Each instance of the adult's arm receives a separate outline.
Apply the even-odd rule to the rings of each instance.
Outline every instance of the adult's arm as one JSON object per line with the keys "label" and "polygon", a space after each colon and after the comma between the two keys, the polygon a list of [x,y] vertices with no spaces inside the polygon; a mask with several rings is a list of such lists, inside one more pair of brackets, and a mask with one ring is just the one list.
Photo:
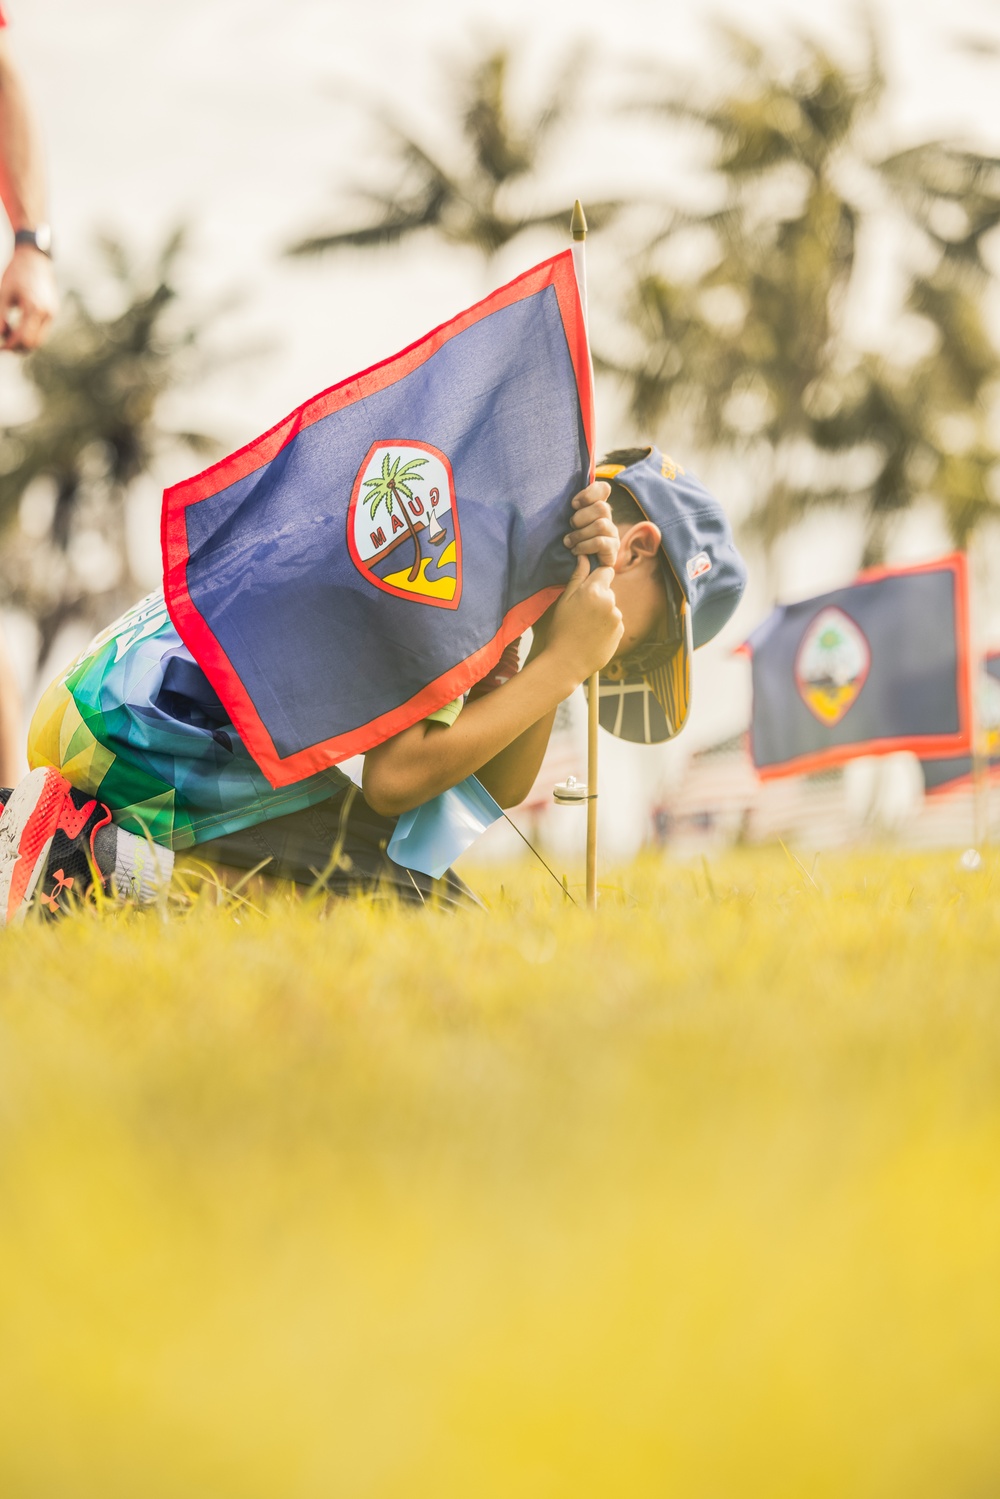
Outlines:
{"label": "adult's arm", "polygon": [[23,772],[23,729],[21,719],[21,701],[17,682],[3,634],[0,629],[0,786],[10,787],[15,785]]}
{"label": "adult's arm", "polygon": [[[13,60],[5,30],[0,30],[0,197],[13,230],[32,229],[46,221],[46,188],[40,138],[19,70]],[[57,308],[57,294],[51,260],[32,245],[16,246],[0,281],[0,347],[21,351],[33,349],[41,342]]]}

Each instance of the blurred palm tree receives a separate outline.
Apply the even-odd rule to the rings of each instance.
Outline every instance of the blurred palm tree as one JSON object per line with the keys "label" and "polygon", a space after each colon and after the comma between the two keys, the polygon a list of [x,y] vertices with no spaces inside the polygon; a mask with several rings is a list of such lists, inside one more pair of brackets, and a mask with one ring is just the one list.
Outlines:
{"label": "blurred palm tree", "polygon": [[[510,100],[513,57],[509,47],[493,47],[458,73],[449,89],[448,126],[453,139],[447,157],[442,159],[423,145],[414,132],[377,104],[371,111],[388,144],[384,185],[354,189],[359,222],[346,230],[337,223],[292,243],[285,252],[292,256],[313,256],[336,249],[394,244],[428,230],[452,245],[476,248],[488,261],[520,234],[531,229],[554,228],[565,234],[569,211],[566,202],[540,209],[528,206],[525,193],[576,106],[584,64],[583,52],[575,51],[553,79],[543,104],[515,119]],[[586,201],[591,228],[607,223],[622,205],[617,201]]]}
{"label": "blurred palm tree", "polygon": [[905,310],[927,333],[925,352],[905,362],[891,353],[879,360],[863,356],[852,370],[836,410],[817,419],[815,432],[819,445],[836,451],[873,445],[881,461],[866,494],[869,522],[867,553],[870,560],[880,560],[893,516],[920,496],[932,496],[941,507],[953,542],[964,549],[980,523],[1000,513],[991,489],[1000,464],[1000,454],[991,431],[991,406],[1000,378],[1000,355],[987,327],[986,303],[992,277],[982,242],[1000,223],[1000,160],[944,143],[928,142],[878,161],[880,179],[907,220],[910,261]]}
{"label": "blurred palm tree", "polygon": [[[69,291],[61,318],[50,340],[24,362],[24,373],[37,401],[35,415],[20,424],[0,429],[0,531],[5,532],[0,562],[0,587],[7,601],[31,614],[39,629],[38,664],[43,662],[59,629],[71,619],[101,624],[138,596],[127,541],[127,504],[130,488],[167,446],[178,443],[201,456],[216,454],[220,444],[203,432],[174,430],[161,424],[159,409],[164,396],[205,366],[198,347],[206,320],[185,326],[176,321],[176,265],[185,237],[180,229],[168,238],[150,271],[138,268],[117,238],[105,237],[98,242],[113,284],[117,308],[109,317],[98,314],[79,291]],[[30,536],[16,526],[22,503],[30,490],[50,504],[45,523]]]}
{"label": "blurred palm tree", "polygon": [[[708,174],[715,200],[706,210],[673,213],[633,280],[624,321],[636,341],[631,353],[602,361],[625,380],[633,419],[645,430],[659,421],[682,426],[700,447],[738,455],[751,472],[757,498],[747,525],[766,549],[816,505],[845,504],[861,511],[866,523],[865,562],[882,557],[893,517],[922,496],[938,499],[956,543],[964,544],[976,523],[998,510],[987,487],[998,458],[988,435],[987,405],[1000,365],[983,316],[988,274],[981,241],[1000,218],[1000,163],[938,142],[884,156],[874,149],[886,84],[875,39],[869,34],[862,66],[849,71],[816,42],[799,37],[791,62],[773,55],[740,31],[722,30],[720,45],[728,54],[730,83],[707,104],[669,79],[646,107],[677,124],[692,125],[709,146]],[[857,286],[859,237],[890,209],[902,227],[903,309],[884,352],[876,354],[852,339],[846,311]]]}

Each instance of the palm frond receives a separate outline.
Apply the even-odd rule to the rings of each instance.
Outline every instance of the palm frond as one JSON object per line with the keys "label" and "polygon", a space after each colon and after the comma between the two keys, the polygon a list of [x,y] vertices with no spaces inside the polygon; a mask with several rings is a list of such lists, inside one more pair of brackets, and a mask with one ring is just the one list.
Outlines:
{"label": "palm frond", "polygon": [[172,439],[181,445],[186,447],[200,456],[212,457],[224,451],[224,445],[216,436],[202,432],[187,430],[175,430],[169,434]]}
{"label": "palm frond", "polygon": [[102,259],[114,278],[123,286],[127,286],[132,282],[133,270],[132,265],[124,245],[118,237],[109,233],[100,232],[96,237],[96,243]]}
{"label": "palm frond", "polygon": [[[565,208],[553,213],[511,212],[505,204],[505,190],[535,173],[548,136],[571,112],[585,62],[582,48],[566,57],[540,105],[515,117],[509,100],[515,55],[510,46],[493,44],[471,59],[463,59],[451,69],[451,84],[444,97],[450,102],[453,149],[440,155],[427,148],[416,134],[385,109],[373,110],[374,121],[386,145],[388,186],[365,186],[350,194],[354,209],[341,209],[336,222],[290,243],[284,253],[296,257],[310,257],[342,249],[395,245],[419,233],[435,232],[454,245],[474,247],[488,259],[528,228],[564,226]],[[587,208],[595,228],[608,220],[620,205],[610,202]]]}
{"label": "palm frond", "polygon": [[416,458],[408,461],[401,469],[397,477],[397,481],[402,478],[406,478],[412,475],[413,471],[427,464],[428,460],[425,458]]}
{"label": "palm frond", "polygon": [[549,86],[547,99],[535,116],[528,129],[537,142],[541,142],[556,129],[564,124],[573,113],[590,71],[591,47],[587,42],[582,41],[571,47],[562,67]]}

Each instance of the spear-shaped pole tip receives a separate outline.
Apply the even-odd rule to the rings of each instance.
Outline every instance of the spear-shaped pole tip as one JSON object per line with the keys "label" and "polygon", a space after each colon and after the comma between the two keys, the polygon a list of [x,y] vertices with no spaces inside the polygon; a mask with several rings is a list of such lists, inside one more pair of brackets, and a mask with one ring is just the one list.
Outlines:
{"label": "spear-shaped pole tip", "polygon": [[587,234],[587,222],[583,207],[579,199],[576,198],[571,219],[571,233],[574,241],[584,241]]}

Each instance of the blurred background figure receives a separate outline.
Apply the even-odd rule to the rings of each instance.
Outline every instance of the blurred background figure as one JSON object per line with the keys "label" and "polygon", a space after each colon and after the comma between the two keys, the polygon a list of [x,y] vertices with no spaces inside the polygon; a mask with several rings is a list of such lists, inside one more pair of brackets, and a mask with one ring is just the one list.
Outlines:
{"label": "blurred background figure", "polygon": [[12,255],[0,282],[0,343],[5,349],[26,351],[39,346],[58,306],[50,255],[51,237],[45,210],[45,181],[40,141],[22,80],[10,52],[4,11],[0,4],[0,195],[15,238]]}
{"label": "blurred background figure", "polygon": [[[50,253],[51,238],[45,211],[45,183],[40,142],[22,81],[9,49],[6,17],[0,4],[0,197],[15,237],[11,257],[0,281],[0,348],[25,352],[39,346],[58,306]],[[21,769],[22,732],[20,698],[3,636],[0,632],[0,784],[14,784]]]}

